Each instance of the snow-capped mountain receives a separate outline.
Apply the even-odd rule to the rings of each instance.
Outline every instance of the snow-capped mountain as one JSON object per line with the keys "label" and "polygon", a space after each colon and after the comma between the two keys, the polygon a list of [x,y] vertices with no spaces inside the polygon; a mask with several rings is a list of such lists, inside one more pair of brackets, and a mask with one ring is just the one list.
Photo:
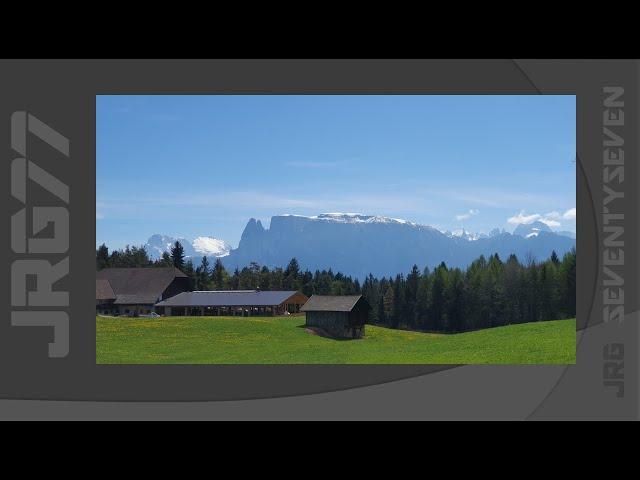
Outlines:
{"label": "snow-capped mountain", "polygon": [[516,227],[513,233],[515,235],[519,235],[523,237],[528,238],[539,235],[542,231],[543,232],[551,233],[552,231],[550,227],[544,223],[539,221],[535,221],[528,224],[521,224]]}
{"label": "snow-capped mountain", "polygon": [[196,253],[211,256],[220,257],[228,255],[231,250],[231,246],[223,240],[218,239],[211,237],[200,236],[193,240],[192,245]]}
{"label": "snow-capped mountain", "polygon": [[184,249],[186,259],[190,258],[196,262],[204,256],[211,257],[223,257],[229,254],[231,250],[231,246],[223,240],[217,239],[213,237],[200,236],[192,241],[185,238],[176,238],[158,234],[155,234],[150,237],[145,245],[145,248],[151,259],[157,259],[161,257],[164,252],[170,253],[171,249],[176,241],[180,241]]}
{"label": "snow-capped mountain", "polygon": [[463,228],[459,229],[452,231],[454,232],[447,231],[443,232],[449,237],[454,238],[461,238],[469,241],[473,241],[477,240],[481,238],[487,238],[489,235],[482,233],[474,233],[468,232]]}
{"label": "snow-capped mountain", "polygon": [[314,216],[307,216],[287,214],[280,215],[283,217],[295,217],[328,222],[355,224],[363,223],[370,224],[374,223],[389,224],[407,224],[417,226],[417,224],[406,220],[376,215],[367,215],[356,213],[324,213]]}
{"label": "snow-capped mountain", "polygon": [[455,232],[441,232],[435,228],[401,219],[352,213],[331,213],[314,216],[286,215],[272,216],[269,229],[265,229],[259,220],[250,219],[243,232],[238,248],[222,259],[228,269],[242,268],[252,262],[271,267],[285,267],[294,256],[303,268],[314,270],[330,269],[362,279],[370,273],[379,276],[390,276],[409,271],[415,263],[420,268],[437,266],[443,261],[449,266],[463,268],[481,255],[489,256],[496,253],[505,260],[512,253],[523,259],[531,254],[539,259],[548,258],[553,250],[560,256],[575,246],[575,240],[552,232],[546,225],[529,224],[511,234],[503,230],[495,229],[488,234],[474,234],[462,230]]}

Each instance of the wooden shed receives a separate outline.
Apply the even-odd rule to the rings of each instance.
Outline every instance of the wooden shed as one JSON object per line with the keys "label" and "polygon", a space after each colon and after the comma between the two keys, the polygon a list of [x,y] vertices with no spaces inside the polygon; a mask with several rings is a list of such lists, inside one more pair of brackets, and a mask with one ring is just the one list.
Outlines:
{"label": "wooden shed", "polygon": [[365,331],[365,324],[367,324],[370,307],[362,295],[350,296],[329,296],[313,295],[300,310],[306,312],[306,326],[320,329],[328,335],[337,338],[348,338],[355,339],[364,337]]}

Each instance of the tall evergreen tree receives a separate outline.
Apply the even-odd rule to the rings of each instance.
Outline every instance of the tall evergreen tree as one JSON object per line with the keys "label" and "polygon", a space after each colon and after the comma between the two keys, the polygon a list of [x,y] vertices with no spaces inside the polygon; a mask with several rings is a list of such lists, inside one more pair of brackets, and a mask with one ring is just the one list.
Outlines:
{"label": "tall evergreen tree", "polygon": [[436,330],[440,330],[446,328],[447,321],[446,316],[446,292],[448,272],[447,267],[443,261],[434,271],[434,275],[432,287],[431,302],[430,315],[433,320],[433,328]]}
{"label": "tall evergreen tree", "polygon": [[173,266],[181,270],[184,268],[184,249],[182,245],[179,241],[176,241],[174,245],[171,249],[171,257]]}
{"label": "tall evergreen tree", "polygon": [[161,259],[158,263],[158,265],[162,267],[166,267],[173,266],[173,261],[169,253],[167,252],[163,252]]}
{"label": "tall evergreen tree", "polygon": [[447,295],[448,299],[446,303],[447,309],[448,331],[455,332],[463,331],[465,328],[466,301],[464,284],[462,272],[458,269],[454,269],[449,272],[449,279],[447,287]]}
{"label": "tall evergreen tree", "polygon": [[576,253],[575,249],[573,249],[564,255],[561,268],[562,272],[562,295],[564,299],[564,307],[565,315],[570,318],[574,318],[576,315]]}
{"label": "tall evergreen tree", "polygon": [[393,303],[392,318],[391,322],[392,328],[397,328],[402,325],[406,325],[406,310],[405,287],[405,281],[401,274],[398,274],[394,282],[393,297]]}
{"label": "tall evergreen tree", "polygon": [[230,290],[237,290],[239,289],[240,277],[240,272],[238,268],[236,268],[233,274],[229,280],[229,284]]}
{"label": "tall evergreen tree", "polygon": [[[209,262],[206,255],[202,259],[197,272],[197,289],[202,291],[203,290],[209,290],[211,286],[211,272]],[[192,261],[189,260],[188,263]]]}
{"label": "tall evergreen tree", "polygon": [[516,256],[512,254],[505,264],[503,274],[502,281],[505,298],[505,308],[504,312],[506,324],[519,323],[522,321],[522,298],[524,293],[521,289],[521,284],[520,280],[521,274],[521,267]]}
{"label": "tall evergreen tree", "polygon": [[212,277],[213,287],[217,290],[225,290],[225,283],[228,275],[224,267],[220,258],[216,258],[216,260],[213,268]]}
{"label": "tall evergreen tree", "polygon": [[106,245],[104,244],[100,245],[96,252],[96,269],[101,270],[109,266],[109,251]]}
{"label": "tall evergreen tree", "polygon": [[194,267],[193,263],[190,258],[185,264],[183,271],[189,279],[189,290],[199,289],[197,285],[197,273]]}
{"label": "tall evergreen tree", "polygon": [[258,285],[261,290],[269,290],[270,284],[270,272],[268,267],[267,266],[263,266],[260,272],[259,277],[259,283]]}
{"label": "tall evergreen tree", "polygon": [[393,283],[390,282],[389,286],[388,286],[383,298],[383,307],[384,325],[394,325],[394,308],[396,303],[395,300],[395,291]]}
{"label": "tall evergreen tree", "polygon": [[416,328],[418,321],[416,313],[416,308],[418,289],[421,277],[421,273],[416,264],[414,264],[411,271],[407,276],[406,280],[405,299],[406,305],[404,310],[405,320],[409,328]]}
{"label": "tall evergreen tree", "polygon": [[423,330],[433,330],[433,326],[430,323],[429,311],[430,299],[430,277],[429,270],[425,269],[420,279],[416,299],[416,327]]}
{"label": "tall evergreen tree", "polygon": [[299,264],[296,258],[292,258],[283,273],[283,285],[285,289],[291,290],[295,290],[299,289],[300,285],[300,281],[299,276],[300,269]]}

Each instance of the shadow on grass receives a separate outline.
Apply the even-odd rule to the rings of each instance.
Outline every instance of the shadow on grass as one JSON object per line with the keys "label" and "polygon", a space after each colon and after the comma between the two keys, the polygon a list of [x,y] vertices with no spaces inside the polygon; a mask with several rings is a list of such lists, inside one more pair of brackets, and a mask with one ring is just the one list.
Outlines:
{"label": "shadow on grass", "polygon": [[329,334],[324,330],[320,328],[316,327],[309,327],[303,324],[295,327],[300,328],[306,330],[310,334],[319,336],[326,339],[331,340],[338,342],[345,342],[353,341],[362,340],[366,337],[358,338],[346,338],[336,337]]}

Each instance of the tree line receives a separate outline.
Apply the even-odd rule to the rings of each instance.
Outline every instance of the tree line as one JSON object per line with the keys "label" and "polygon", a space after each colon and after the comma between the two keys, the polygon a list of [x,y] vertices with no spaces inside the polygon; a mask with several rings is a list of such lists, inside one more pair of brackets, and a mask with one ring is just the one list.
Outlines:
{"label": "tree line", "polygon": [[447,267],[444,262],[432,270],[428,268],[421,270],[415,265],[407,275],[399,274],[395,277],[379,278],[369,275],[362,284],[358,279],[328,270],[303,271],[294,257],[285,268],[271,268],[254,263],[229,273],[218,257],[212,265],[206,255],[196,267],[190,259],[185,260],[184,250],[180,242],[175,242],[170,252],[165,252],[160,259],[152,261],[143,247],[128,247],[110,252],[104,243],[96,250],[96,266],[98,270],[107,267],[159,267],[174,266],[189,276],[192,290],[242,290],[246,289],[277,290],[300,290],[306,295],[349,295],[362,294],[371,306],[369,322],[387,327],[439,332],[458,332],[518,323],[569,318],[576,316],[576,253],[574,248],[560,259],[554,251],[548,260],[540,261],[530,256],[522,262],[513,254],[504,262],[496,253],[488,258],[481,256],[464,269]]}

